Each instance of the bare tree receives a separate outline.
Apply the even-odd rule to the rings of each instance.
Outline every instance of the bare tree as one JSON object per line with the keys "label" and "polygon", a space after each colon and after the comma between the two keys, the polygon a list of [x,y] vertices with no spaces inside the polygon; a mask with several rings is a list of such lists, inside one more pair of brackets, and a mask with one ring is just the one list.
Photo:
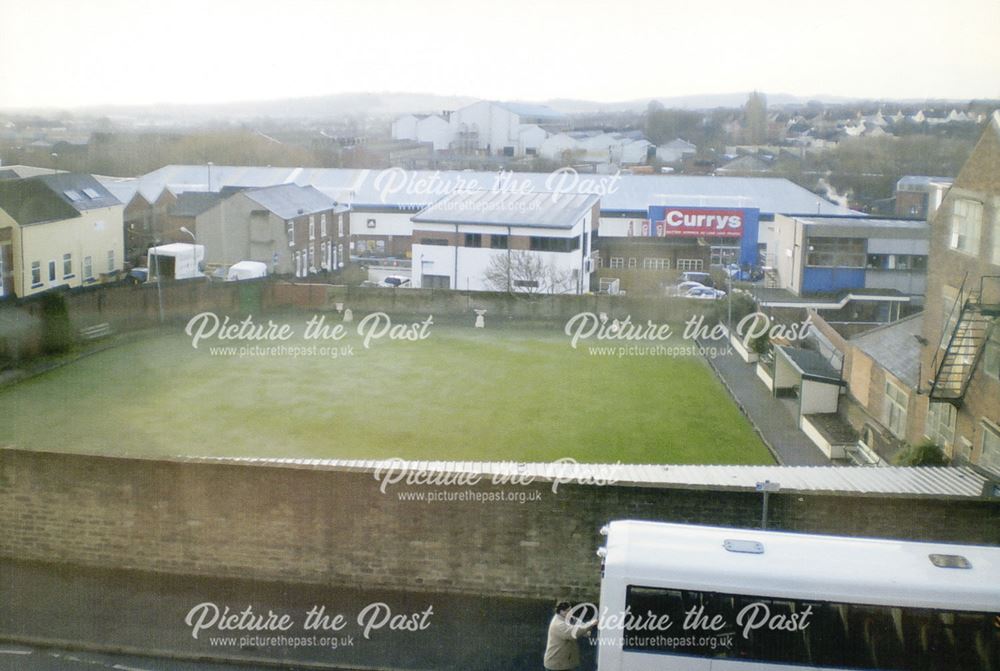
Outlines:
{"label": "bare tree", "polygon": [[566,293],[575,291],[576,287],[571,273],[560,269],[551,263],[547,263],[539,256],[524,250],[512,250],[505,254],[495,254],[490,260],[484,274],[486,284],[493,290],[514,293]]}

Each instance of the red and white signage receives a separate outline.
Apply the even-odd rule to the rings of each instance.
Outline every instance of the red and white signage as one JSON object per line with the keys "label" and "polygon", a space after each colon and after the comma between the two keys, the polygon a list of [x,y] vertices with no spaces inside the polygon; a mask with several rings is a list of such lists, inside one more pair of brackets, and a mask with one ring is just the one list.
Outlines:
{"label": "red and white signage", "polygon": [[650,220],[643,225],[643,235],[655,237],[727,237],[738,238],[742,237],[745,217],[745,209],[722,209],[671,207],[650,207]]}

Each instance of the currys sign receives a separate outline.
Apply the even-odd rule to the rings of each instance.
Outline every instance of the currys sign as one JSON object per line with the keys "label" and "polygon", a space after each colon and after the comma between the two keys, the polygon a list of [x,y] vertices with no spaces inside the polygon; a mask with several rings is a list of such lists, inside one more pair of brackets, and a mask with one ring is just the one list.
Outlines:
{"label": "currys sign", "polygon": [[655,237],[716,237],[741,238],[750,213],[757,211],[743,208],[714,208],[659,206],[649,206],[649,220],[643,224],[643,235]]}

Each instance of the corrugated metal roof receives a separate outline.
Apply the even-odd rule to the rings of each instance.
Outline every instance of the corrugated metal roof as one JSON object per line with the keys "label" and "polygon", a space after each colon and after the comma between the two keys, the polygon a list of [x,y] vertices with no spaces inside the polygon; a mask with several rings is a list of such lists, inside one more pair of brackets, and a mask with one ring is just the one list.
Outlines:
{"label": "corrugated metal roof", "polygon": [[922,497],[980,497],[987,481],[973,469],[966,467],[887,467],[668,465],[420,461],[217,457],[185,457],[193,461],[369,472],[375,476],[392,468],[398,473],[478,474],[484,477],[503,476],[533,477],[536,481],[574,483],[600,483],[612,485],[756,491],[757,483],[767,481],[780,484],[782,492],[854,495]]}
{"label": "corrugated metal roof", "polygon": [[599,199],[597,195],[541,192],[525,193],[502,191],[456,191],[443,197],[411,218],[414,223],[477,224],[488,225],[567,229],[572,229]]}
{"label": "corrugated metal roof", "polygon": [[[512,173],[509,178],[519,185],[528,184],[533,191],[560,191],[600,194],[602,211],[645,212],[649,205],[660,205],[758,208],[763,214],[810,215],[850,215],[853,211],[834,204],[784,178],[724,177],[673,175],[606,175],[531,173]],[[217,191],[226,185],[265,186],[286,183],[311,185],[340,202],[361,206],[425,207],[455,189],[494,189],[499,175],[494,172],[455,171],[416,171],[388,170],[211,166],[211,190],[208,183],[208,168],[204,165],[170,165],[140,177],[143,189],[158,193],[167,186],[177,191]]]}

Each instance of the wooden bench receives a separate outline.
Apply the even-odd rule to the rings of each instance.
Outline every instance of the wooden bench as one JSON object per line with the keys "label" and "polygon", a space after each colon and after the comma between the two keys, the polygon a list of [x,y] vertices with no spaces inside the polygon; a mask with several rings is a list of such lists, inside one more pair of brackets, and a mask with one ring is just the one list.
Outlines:
{"label": "wooden bench", "polygon": [[102,323],[80,329],[80,334],[83,339],[92,340],[104,337],[111,335],[112,331],[110,324],[106,323]]}

